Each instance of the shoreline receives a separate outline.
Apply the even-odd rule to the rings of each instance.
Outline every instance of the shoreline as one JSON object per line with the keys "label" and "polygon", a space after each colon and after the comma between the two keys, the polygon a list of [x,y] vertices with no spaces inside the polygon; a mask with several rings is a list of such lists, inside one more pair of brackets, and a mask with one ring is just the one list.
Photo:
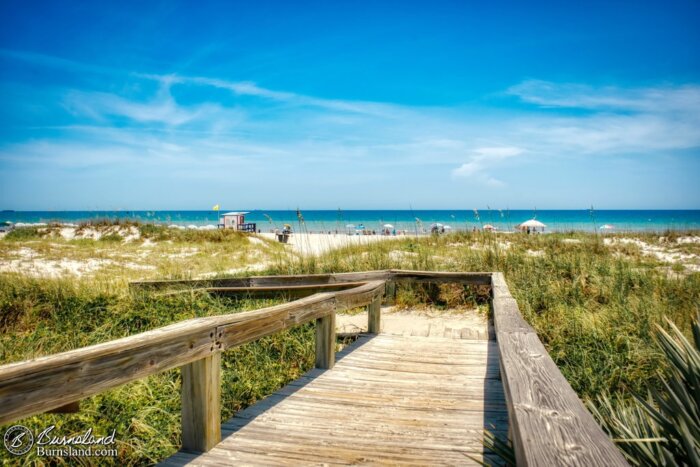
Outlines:
{"label": "shoreline", "polygon": [[[516,226],[531,219],[535,219],[545,224],[547,232],[601,232],[607,229],[602,226],[613,226],[615,232],[646,232],[661,233],[667,231],[700,231],[700,209],[602,210],[580,209],[558,210],[500,210],[496,209],[476,210],[380,210],[263,210],[255,209],[245,213],[245,222],[255,224],[260,233],[271,233],[287,224],[298,233],[352,233],[356,230],[366,230],[380,232],[385,229],[401,231],[412,234],[430,233],[432,225],[437,224],[453,231],[466,231],[481,230],[489,225],[501,232],[514,231]],[[226,211],[203,210],[163,210],[159,211],[117,210],[45,211],[9,211],[0,213],[0,221],[10,222],[29,227],[59,224],[67,227],[88,224],[124,224],[135,223],[161,225],[179,229],[194,229],[203,230],[216,229]]]}
{"label": "shoreline", "polygon": [[[37,228],[46,227],[69,228],[86,228],[98,226],[104,221],[113,223],[108,225],[153,225],[182,230],[218,230],[218,225],[209,223],[197,224],[189,222],[179,223],[136,220],[125,218],[123,219],[93,219],[77,222],[17,222],[12,224],[16,228]],[[591,226],[582,225],[560,226],[549,223],[544,231],[536,234],[552,234],[583,233],[594,234],[637,233],[662,234],[666,232],[687,233],[700,232],[700,226],[680,226],[674,225],[637,227],[625,226],[616,226],[611,229],[601,229],[602,225],[595,229]],[[360,233],[360,231],[349,231],[345,229],[327,229],[322,224],[308,228],[300,232],[292,231],[294,235],[360,236],[391,236],[400,238],[410,236],[431,236],[430,228],[425,226],[421,229],[403,227],[396,230],[396,234],[383,235],[379,233],[382,229],[367,229],[367,233]],[[485,229],[480,225],[474,225],[465,228],[451,227],[443,233],[461,233],[485,231],[500,234],[509,234],[520,233],[519,229],[496,227],[492,230]],[[276,231],[281,231],[281,228],[259,228],[257,234],[274,235]]]}

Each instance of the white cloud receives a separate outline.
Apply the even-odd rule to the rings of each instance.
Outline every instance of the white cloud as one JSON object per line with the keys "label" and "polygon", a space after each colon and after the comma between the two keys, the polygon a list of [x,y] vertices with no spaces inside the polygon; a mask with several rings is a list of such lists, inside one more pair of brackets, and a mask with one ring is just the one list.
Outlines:
{"label": "white cloud", "polygon": [[221,106],[211,103],[207,103],[191,106],[184,106],[176,102],[170,92],[170,82],[164,82],[155,96],[149,100],[141,102],[137,100],[129,99],[113,94],[98,92],[71,91],[67,93],[65,100],[66,108],[73,113],[90,117],[96,120],[104,122],[110,117],[124,117],[132,121],[142,123],[159,123],[172,126],[180,126],[204,118],[210,119],[214,115],[221,113]]}
{"label": "white cloud", "polygon": [[609,86],[592,86],[581,84],[561,84],[543,81],[529,80],[507,89],[507,93],[518,97],[525,103],[535,104],[545,111],[513,120],[510,135],[514,140],[527,141],[527,146],[533,151],[539,153],[576,155],[587,156],[593,155],[646,154],[700,147],[700,85],[695,85],[624,88]]}
{"label": "white cloud", "polygon": [[596,110],[621,111],[643,112],[648,113],[687,112],[697,114],[700,104],[700,86],[696,85],[647,87],[637,88],[622,88],[611,86],[604,86],[598,87],[582,84],[558,83],[536,80],[527,80],[508,89],[505,93],[519,97],[522,101],[539,105],[545,107],[555,107]]}
{"label": "white cloud", "polygon": [[518,156],[524,152],[521,148],[509,146],[503,146],[499,147],[486,147],[476,148],[469,157],[469,161],[456,168],[451,172],[454,177],[472,178],[490,186],[504,186],[504,182],[488,174],[486,171],[491,168],[500,164],[503,160]]}

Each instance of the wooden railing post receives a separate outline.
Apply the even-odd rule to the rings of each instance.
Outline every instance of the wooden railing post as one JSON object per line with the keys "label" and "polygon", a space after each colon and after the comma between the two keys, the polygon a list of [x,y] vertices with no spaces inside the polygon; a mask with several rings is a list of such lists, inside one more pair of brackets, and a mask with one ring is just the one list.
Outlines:
{"label": "wooden railing post", "polygon": [[335,346],[336,342],[335,321],[335,311],[329,314],[316,320],[316,352],[315,367],[322,369],[331,369],[335,363]]}
{"label": "wooden railing post", "polygon": [[377,334],[380,332],[381,318],[381,303],[382,299],[381,295],[374,298],[372,302],[368,306],[368,332],[372,334]]}
{"label": "wooden railing post", "polygon": [[221,385],[221,353],[216,353],[183,366],[181,371],[182,375],[182,440],[183,450],[194,452],[207,452],[221,441],[220,397]]}

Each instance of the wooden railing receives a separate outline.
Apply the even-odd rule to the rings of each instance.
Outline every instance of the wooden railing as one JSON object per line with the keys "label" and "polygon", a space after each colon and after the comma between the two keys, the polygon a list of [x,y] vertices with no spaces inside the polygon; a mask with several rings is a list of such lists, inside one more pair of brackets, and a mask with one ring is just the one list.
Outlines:
{"label": "wooden railing", "polygon": [[355,273],[285,276],[270,276],[192,281],[150,281],[133,283],[132,288],[147,290],[184,287],[204,289],[211,293],[280,294],[309,295],[295,301],[255,311],[188,320],[151,331],[106,343],[23,362],[0,366],[0,423],[5,423],[61,407],[140,378],[178,367],[182,369],[182,449],[205,453],[221,440],[220,413],[221,353],[225,350],[310,321],[316,321],[316,368],[330,369],[335,363],[335,312],[368,306],[368,329],[370,333],[379,333],[381,299],[385,294],[390,301],[398,282],[458,283],[491,287],[493,316],[500,355],[500,366],[509,414],[510,434],[518,465],[627,465],[621,454],[592,418],[548,354],[534,331],[523,319],[501,273],[469,273],[387,270]]}
{"label": "wooden railing", "polygon": [[511,295],[502,273],[492,273],[492,312],[499,350],[501,375],[508,408],[510,437],[518,465],[556,466],[561,465],[602,466],[623,466],[628,465],[623,456],[589,413],[549,355],[532,327],[522,318],[516,301]]}

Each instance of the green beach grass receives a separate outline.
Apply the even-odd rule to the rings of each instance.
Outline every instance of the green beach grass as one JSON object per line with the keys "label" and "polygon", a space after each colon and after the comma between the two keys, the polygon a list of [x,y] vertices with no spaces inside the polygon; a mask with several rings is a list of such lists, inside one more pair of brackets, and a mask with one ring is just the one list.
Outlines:
{"label": "green beach grass", "polygon": [[[210,273],[214,275],[286,274],[354,271],[393,268],[456,271],[503,271],[525,318],[531,323],[564,375],[583,399],[594,399],[603,393],[624,400],[658,385],[657,375],[666,363],[653,338],[657,324],[664,326],[666,316],[689,336],[692,320],[700,311],[700,274],[693,272],[694,258],[675,265],[663,262],[634,243],[607,242],[600,236],[579,233],[540,235],[497,235],[479,232],[415,238],[401,238],[338,249],[319,256],[301,256],[285,251],[281,245],[222,231],[183,231],[154,226],[126,225],[138,229],[140,238],[124,243],[124,232],[110,232],[114,225],[82,227],[107,232],[98,240],[61,238],[54,227],[46,230],[18,229],[0,241],[0,261],[72,261],[111,260],[94,269],[55,278],[27,276],[36,269],[26,266],[24,273],[0,273],[0,363],[8,363],[116,339],[189,318],[242,311],[270,305],[271,301],[225,299],[195,293],[170,296],[130,292],[127,281],[144,278],[191,278]],[[78,414],[35,416],[20,422],[34,430],[54,423],[61,432],[79,432],[91,428],[99,434],[116,429],[119,453],[115,465],[142,465],[159,461],[178,450],[180,431],[179,371],[175,369],[84,400]],[[303,326],[224,353],[223,359],[223,419],[296,378],[313,364],[313,327]],[[436,291],[429,288],[398,289],[399,305],[451,307],[464,303],[487,310],[482,291]],[[639,235],[632,236],[648,244],[696,256],[698,243],[677,243],[678,235]],[[5,463],[43,464],[61,459],[12,458],[4,449],[0,458]]]}

